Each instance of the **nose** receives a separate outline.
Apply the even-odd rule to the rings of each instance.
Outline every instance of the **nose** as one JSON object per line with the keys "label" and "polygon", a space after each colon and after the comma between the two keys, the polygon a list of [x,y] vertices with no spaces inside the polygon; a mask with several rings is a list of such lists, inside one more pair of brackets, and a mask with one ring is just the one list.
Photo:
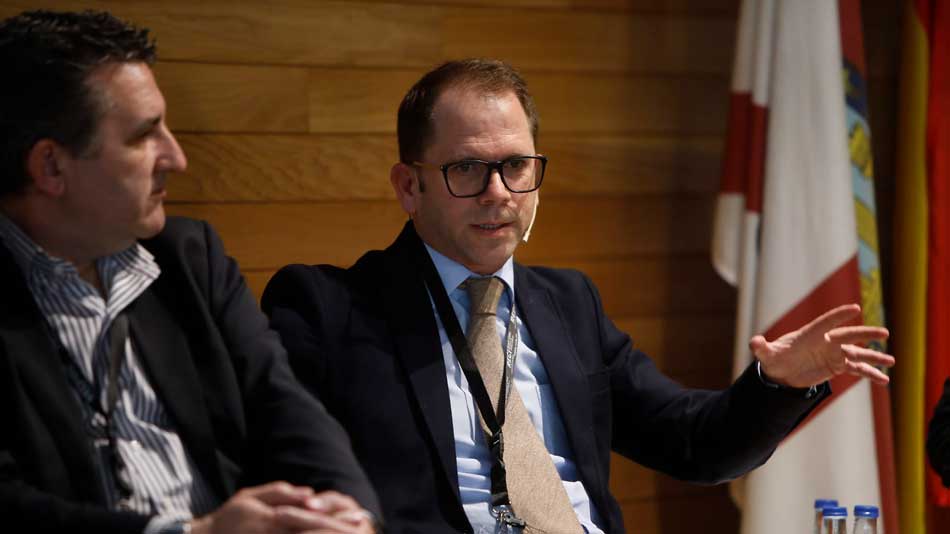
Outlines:
{"label": "nose", "polygon": [[488,204],[496,202],[505,202],[511,198],[511,193],[504,184],[498,169],[491,169],[486,190],[479,196],[479,202]]}
{"label": "nose", "polygon": [[183,151],[174,136],[165,124],[162,124],[163,134],[163,145],[159,157],[159,163],[163,171],[184,172],[187,167],[187,159]]}

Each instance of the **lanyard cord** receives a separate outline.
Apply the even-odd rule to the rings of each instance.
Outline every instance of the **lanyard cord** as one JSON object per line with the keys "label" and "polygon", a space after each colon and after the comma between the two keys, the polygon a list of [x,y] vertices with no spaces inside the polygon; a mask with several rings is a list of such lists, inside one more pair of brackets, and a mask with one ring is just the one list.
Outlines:
{"label": "lanyard cord", "polygon": [[96,376],[91,391],[85,386],[88,382],[67,350],[58,342],[58,338],[53,334],[51,325],[47,325],[52,339],[56,340],[60,347],[60,353],[67,367],[67,377],[80,397],[89,407],[93,413],[103,418],[108,445],[108,457],[116,485],[119,491],[120,505],[132,495],[132,488],[124,473],[125,466],[119,453],[114,426],[114,414],[119,394],[119,375],[125,356],[125,348],[129,328],[128,315],[121,313],[113,319],[109,333],[109,365],[106,389],[106,407],[102,406],[95,392],[102,389]]}
{"label": "lanyard cord", "polygon": [[422,272],[427,288],[435,303],[437,312],[468,382],[472,394],[482,418],[489,430],[488,444],[492,459],[491,476],[492,507],[510,506],[507,488],[505,463],[503,459],[504,445],[502,426],[505,420],[505,409],[513,378],[513,369],[518,339],[515,308],[515,302],[512,303],[505,346],[505,362],[499,394],[497,415],[492,406],[490,398],[471,352],[468,341],[463,333],[446,291],[436,268],[420,239],[415,251],[415,259]]}

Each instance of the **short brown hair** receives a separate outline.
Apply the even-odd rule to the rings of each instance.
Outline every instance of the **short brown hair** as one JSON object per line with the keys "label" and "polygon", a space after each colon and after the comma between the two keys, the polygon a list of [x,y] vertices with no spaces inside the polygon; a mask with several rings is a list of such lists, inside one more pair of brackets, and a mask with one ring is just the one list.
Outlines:
{"label": "short brown hair", "polygon": [[0,22],[0,69],[7,81],[0,84],[0,196],[21,191],[29,182],[25,164],[26,155],[39,139],[50,138],[67,148],[75,157],[85,155],[93,145],[94,136],[103,110],[97,94],[87,81],[91,73],[105,64],[142,62],[151,65],[155,60],[155,45],[147,30],[124,22],[105,12],[84,11],[80,13],[37,10],[25,12]]}
{"label": "short brown hair", "polygon": [[499,94],[513,92],[520,102],[529,122],[533,139],[537,141],[538,125],[538,116],[526,83],[519,73],[511,66],[500,60],[474,58],[446,62],[426,74],[412,86],[401,102],[398,113],[397,128],[400,161],[407,163],[420,160],[433,134],[432,111],[439,96],[449,87],[461,87],[473,89],[489,94]]}

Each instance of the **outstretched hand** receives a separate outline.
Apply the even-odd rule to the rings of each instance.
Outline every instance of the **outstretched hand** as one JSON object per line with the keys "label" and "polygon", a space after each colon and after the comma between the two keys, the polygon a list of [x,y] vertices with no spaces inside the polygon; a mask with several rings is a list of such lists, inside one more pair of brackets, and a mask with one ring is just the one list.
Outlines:
{"label": "outstretched hand", "polygon": [[887,384],[890,378],[874,366],[890,367],[895,364],[894,356],[863,347],[869,342],[886,339],[889,334],[886,328],[870,326],[840,326],[860,314],[860,307],[854,303],[832,309],[801,328],[786,334],[770,342],[760,335],[753,337],[749,343],[750,348],[761,364],[761,370],[770,381],[790,387],[808,387],[819,384],[835,376],[845,373],[868,378],[879,384]]}

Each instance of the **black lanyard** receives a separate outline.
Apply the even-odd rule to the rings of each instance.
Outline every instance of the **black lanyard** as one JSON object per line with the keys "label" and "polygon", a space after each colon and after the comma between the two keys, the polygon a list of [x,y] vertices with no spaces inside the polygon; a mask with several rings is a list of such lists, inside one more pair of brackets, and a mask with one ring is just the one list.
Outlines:
{"label": "black lanyard", "polygon": [[[94,420],[97,415],[104,421],[110,466],[120,497],[119,507],[127,505],[127,500],[131,497],[133,489],[126,477],[125,466],[119,452],[113,418],[118,399],[120,370],[126,355],[125,350],[129,327],[127,314],[121,313],[112,322],[109,332],[109,365],[106,389],[106,406],[102,407],[98,394],[102,388],[97,376],[94,376],[91,390],[77,363],[64,347],[60,346],[60,352],[67,367],[67,375],[78,395],[92,411]],[[58,341],[58,336],[51,332],[51,338]],[[48,325],[51,331],[52,326]]]}
{"label": "black lanyard", "polygon": [[504,442],[502,429],[505,419],[505,410],[508,396],[513,380],[513,369],[517,346],[517,328],[514,302],[510,303],[512,308],[505,345],[505,362],[497,406],[497,412],[493,409],[490,398],[473,357],[467,340],[461,328],[444,286],[436,268],[420,239],[414,255],[423,275],[428,290],[434,301],[437,312],[468,382],[469,387],[481,415],[490,433],[488,437],[488,445],[492,460],[491,474],[491,504],[498,520],[512,526],[524,527],[524,523],[511,512],[506,479],[506,470],[503,457],[504,451]]}

